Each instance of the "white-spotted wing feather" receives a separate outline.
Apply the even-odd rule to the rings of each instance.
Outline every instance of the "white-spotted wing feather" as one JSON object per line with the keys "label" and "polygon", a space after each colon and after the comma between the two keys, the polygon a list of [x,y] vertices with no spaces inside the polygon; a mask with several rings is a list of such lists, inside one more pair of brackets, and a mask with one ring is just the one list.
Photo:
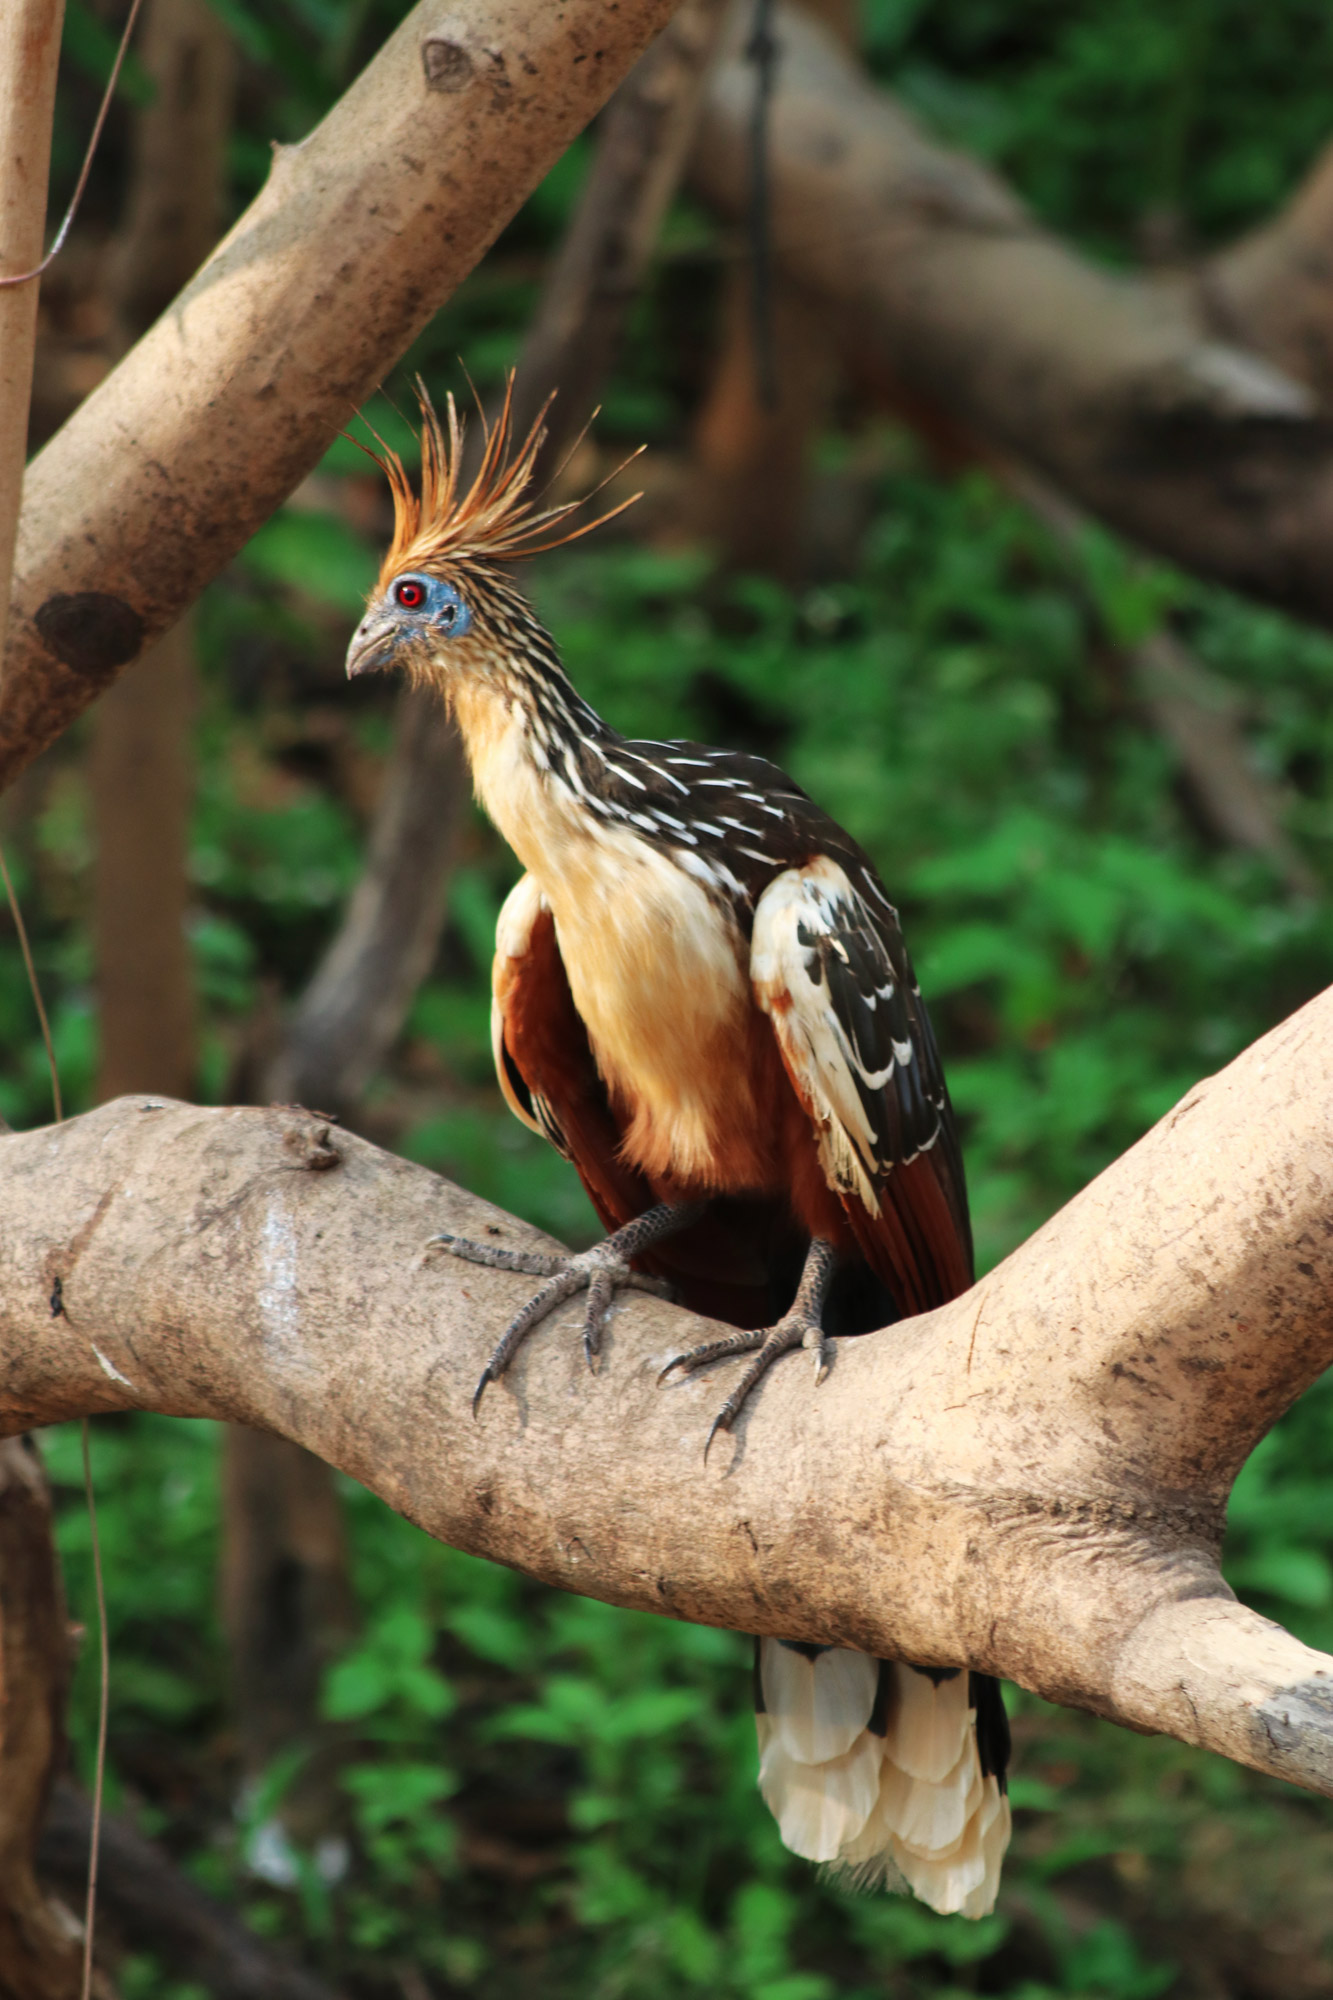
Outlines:
{"label": "white-spotted wing feather", "polygon": [[821,1165],[831,1186],[844,1196],[857,1196],[871,1214],[879,1210],[879,1191],[894,1168],[937,1143],[945,1101],[931,1034],[904,954],[895,964],[883,920],[873,916],[841,865],[826,855],[777,875],[757,901],[749,969],[757,1004],[769,1017],[789,1073],[815,1127]]}

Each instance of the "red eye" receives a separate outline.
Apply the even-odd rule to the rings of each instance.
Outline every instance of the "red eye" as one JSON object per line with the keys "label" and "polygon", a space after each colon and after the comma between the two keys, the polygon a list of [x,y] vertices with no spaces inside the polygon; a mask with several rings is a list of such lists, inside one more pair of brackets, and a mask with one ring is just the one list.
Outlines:
{"label": "red eye", "polygon": [[421,607],[425,600],[425,590],[422,584],[414,579],[408,578],[398,581],[394,587],[393,594],[395,602],[402,608],[413,610]]}

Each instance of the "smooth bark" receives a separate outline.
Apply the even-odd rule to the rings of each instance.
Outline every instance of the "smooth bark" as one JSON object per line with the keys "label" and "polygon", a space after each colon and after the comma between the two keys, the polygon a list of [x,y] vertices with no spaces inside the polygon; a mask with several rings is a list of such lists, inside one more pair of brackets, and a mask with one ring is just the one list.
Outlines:
{"label": "smooth bark", "polygon": [[[469,1399],[491,1342],[532,1281],[461,1264],[427,1247],[438,1229],[529,1244],[535,1233],[429,1174],[294,1109],[209,1111],[132,1098],[56,1128],[0,1140],[5,1235],[0,1247],[0,1426],[11,1431],[92,1411],[135,1407],[242,1420],[299,1440],[440,1538],[574,1590],[687,1618],[944,1664],[970,1663],[1141,1729],[1161,1730],[1333,1795],[1333,1663],[1233,1601],[1216,1565],[1227,1491],[1250,1448],[1332,1359],[1333,995],[1326,993],[1207,1081],[973,1291],[939,1311],[840,1346],[832,1375],[817,1391],[799,1360],[781,1365],[706,1466],[701,1452],[722,1379],[658,1385],[659,1370],[703,1329],[674,1307],[636,1297],[617,1312],[599,1375],[589,1378],[570,1314],[537,1333],[474,1420]],[[49,1296],[59,1275],[66,1312],[53,1320]]]}
{"label": "smooth bark", "polygon": [[140,1089],[186,1098],[195,1088],[196,1030],[193,961],[186,927],[190,895],[188,846],[193,787],[192,741],[195,701],[193,621],[188,617],[162,636],[98,708],[88,770],[95,861],[92,921],[99,1035],[97,1093],[102,1100]]}
{"label": "smooth bark", "polygon": [[729,273],[722,302],[721,337],[711,383],[695,429],[695,461],[698,472],[697,528],[731,569],[769,574],[792,584],[806,575],[808,534],[808,471],[814,440],[836,383],[837,351],[828,341],[826,317],[818,302],[790,282],[779,279],[768,302],[768,338],[777,391],[776,405],[766,408],[758,381],[752,285],[748,264]]}
{"label": "smooth bark", "polygon": [[302,478],[671,15],[671,0],[570,0],[534,8],[528,0],[421,0],[363,74],[306,141],[276,150],[268,185],[161,320],[79,409],[29,468],[15,570],[15,616],[0,686],[0,783],[6,783],[181,613]]}
{"label": "smooth bark", "polygon": [[[730,568],[769,574],[790,582],[805,575],[808,560],[809,466],[814,443],[834,392],[840,359],[837,342],[829,339],[827,307],[787,277],[756,270],[756,193],[751,161],[746,253],[728,273],[721,302],[720,337],[709,389],[695,427],[695,454],[699,472],[697,526]],[[858,46],[859,12],[848,0],[802,0],[802,12],[817,17],[848,50]],[[758,90],[758,76],[751,67],[750,91]]]}

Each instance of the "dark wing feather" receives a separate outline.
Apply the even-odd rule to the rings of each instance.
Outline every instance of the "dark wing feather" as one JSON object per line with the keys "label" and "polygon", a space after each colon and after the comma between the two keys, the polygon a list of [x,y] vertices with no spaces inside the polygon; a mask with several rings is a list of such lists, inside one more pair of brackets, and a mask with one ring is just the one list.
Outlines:
{"label": "dark wing feather", "polygon": [[825,854],[775,877],[756,904],[751,971],[758,1003],[771,1018],[787,1071],[815,1130],[821,1165],[863,1253],[907,1313],[926,1310],[958,1294],[972,1282],[972,1251],[960,1149],[933,1034],[892,909],[875,883],[876,899],[859,892],[842,863]]}

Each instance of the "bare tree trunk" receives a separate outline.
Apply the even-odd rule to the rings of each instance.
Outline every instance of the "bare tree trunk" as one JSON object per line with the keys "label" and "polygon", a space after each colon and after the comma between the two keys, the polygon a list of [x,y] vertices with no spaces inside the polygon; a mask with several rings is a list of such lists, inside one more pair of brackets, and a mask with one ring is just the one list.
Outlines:
{"label": "bare tree trunk", "polygon": [[186,925],[188,901],[187,856],[192,787],[191,732],[194,702],[194,667],[190,620],[184,620],[158,642],[100,704],[89,764],[95,866],[92,921],[100,1039],[97,1090],[101,1100],[137,1090],[184,1098],[193,1095],[196,1057],[194,982]]}
{"label": "bare tree trunk", "polygon": [[[566,1316],[537,1331],[474,1419],[470,1402],[482,1361],[533,1281],[428,1251],[440,1229],[526,1249],[542,1238],[427,1172],[296,1110],[212,1111],[129,1098],[52,1130],[0,1138],[0,1430],[118,1407],[244,1420],[299,1440],[440,1538],[580,1593],[693,1620],[942,1665],[968,1664],[1138,1728],[1163,1731],[1333,1796],[1333,1663],[1235,1602],[1216,1563],[1230,1484],[1257,1440],[1332,1361],[1333,992],[1311,1003],[1206,1082],[972,1291],[934,1312],[837,1345],[834,1369],[817,1390],[806,1366],[778,1366],[705,1468],[702,1447],[725,1387],[716,1377],[660,1387],[663,1364],[708,1332],[708,1323],[640,1294],[620,1307],[595,1378]],[[68,1317],[51,1319],[48,1291],[61,1276]]]}
{"label": "bare tree trunk", "polygon": [[[90,774],[96,865],[93,922],[100,1044],[98,1091],[103,1098],[135,1091],[191,1096],[196,1063],[194,981],[186,927],[188,831],[192,792],[193,650],[190,621],[184,619],[161,639],[99,705]],[[149,326],[208,255],[220,233],[235,71],[232,40],[204,0],[150,0],[138,55],[156,88],[152,102],[138,114],[126,230],[114,271],[120,319],[126,345]]]}
{"label": "bare tree trunk", "polygon": [[0,1445],[0,2000],[74,2000],[81,1986],[82,1930],[71,1914],[45,1894],[34,1874],[35,1847],[52,1785],[65,1759],[64,1715],[70,1668],[70,1637],[52,1532],[49,1490],[37,1451],[29,1439],[15,1437]]}
{"label": "bare tree trunk", "polygon": [[775,284],[771,300],[771,343],[777,402],[769,409],[760,394],[750,270],[741,264],[727,277],[717,366],[695,433],[699,475],[698,527],[732,569],[765,573],[791,581],[800,577],[805,565],[805,514],[810,450],[833,384],[837,349],[819,305],[787,280]]}
{"label": "bare tree trunk", "polygon": [[116,259],[115,285],[126,344],[138,338],[160,316],[217,244],[224,220],[227,146],[232,124],[237,63],[234,42],[206,0],[148,0],[136,55],[153,83],[153,99],[136,115],[134,161],[124,233]]}

